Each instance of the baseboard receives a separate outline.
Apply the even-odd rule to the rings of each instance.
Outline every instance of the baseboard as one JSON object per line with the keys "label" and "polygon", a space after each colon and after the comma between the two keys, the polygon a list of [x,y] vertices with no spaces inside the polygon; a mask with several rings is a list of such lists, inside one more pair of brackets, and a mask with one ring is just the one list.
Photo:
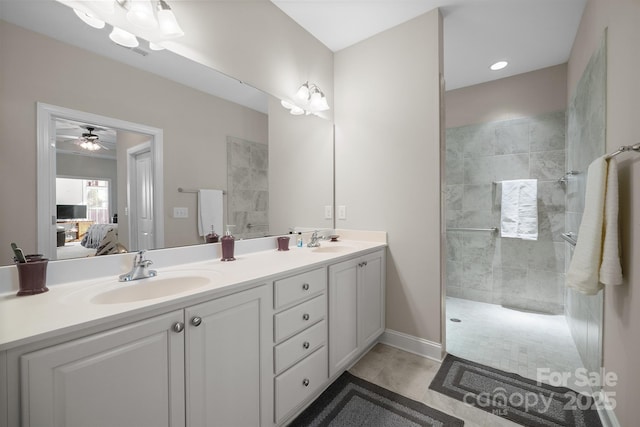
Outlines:
{"label": "baseboard", "polygon": [[379,339],[379,342],[435,361],[442,362],[442,348],[441,344],[392,330],[386,329]]}
{"label": "baseboard", "polygon": [[[597,408],[600,419],[602,423],[603,427],[621,427],[621,425],[617,419],[615,413],[610,404],[607,396],[601,392],[594,393],[594,397],[598,403]],[[606,401],[606,404],[602,403]]]}

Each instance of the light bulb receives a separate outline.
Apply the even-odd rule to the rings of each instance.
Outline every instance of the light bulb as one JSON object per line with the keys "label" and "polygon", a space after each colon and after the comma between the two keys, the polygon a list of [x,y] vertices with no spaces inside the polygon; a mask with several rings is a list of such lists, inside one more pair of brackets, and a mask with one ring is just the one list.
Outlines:
{"label": "light bulb", "polygon": [[96,10],[96,11],[100,12],[101,16],[103,14],[113,14],[114,10],[114,0],[95,0],[91,1],[91,6],[92,10]]}
{"label": "light bulb", "polygon": [[290,111],[291,114],[294,115],[302,115],[306,112],[303,109],[297,106],[293,106]]}
{"label": "light bulb", "polygon": [[84,22],[88,25],[92,27],[97,29],[101,29],[105,27],[105,22],[97,18],[92,14],[73,9],[76,15]]}
{"label": "light bulb", "polygon": [[183,31],[178,23],[176,18],[172,10],[164,0],[160,0],[158,3],[157,16],[159,24],[160,29],[163,34],[168,37],[179,37],[184,35],[184,31]]}
{"label": "light bulb", "polygon": [[109,36],[112,41],[122,46],[133,48],[138,47],[139,43],[136,37],[132,34],[128,32],[117,27],[113,27],[113,29]]}
{"label": "light bulb", "polygon": [[308,82],[302,85],[298,90],[296,94],[296,97],[301,100],[307,101],[309,99],[310,91],[309,87]]}
{"label": "light bulb", "polygon": [[156,43],[150,42],[149,43],[149,48],[154,51],[160,51],[165,49],[164,47]]}
{"label": "light bulb", "polygon": [[281,100],[281,104],[284,108],[289,110],[293,108],[294,106],[295,105],[287,101],[283,100]]}
{"label": "light bulb", "polygon": [[498,61],[490,66],[490,68],[491,70],[496,71],[500,70],[504,68],[508,65],[508,62],[506,61]]}
{"label": "light bulb", "polygon": [[158,23],[154,17],[153,9],[149,0],[129,0],[130,2],[129,10],[126,15],[128,20],[133,24],[146,29],[152,29],[157,27]]}

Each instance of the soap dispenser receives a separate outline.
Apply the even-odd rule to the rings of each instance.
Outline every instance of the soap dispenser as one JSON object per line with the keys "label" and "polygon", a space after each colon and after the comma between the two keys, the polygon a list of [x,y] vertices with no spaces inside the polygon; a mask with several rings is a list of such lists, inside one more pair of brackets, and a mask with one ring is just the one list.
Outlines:
{"label": "soap dispenser", "polygon": [[217,243],[219,240],[219,235],[216,234],[214,230],[214,226],[212,224],[211,228],[211,232],[207,235],[206,236],[206,243]]}
{"label": "soap dispenser", "polygon": [[297,247],[303,247],[303,243],[302,232],[298,232],[298,236],[296,244],[297,244]]}
{"label": "soap dispenser", "polygon": [[235,225],[227,225],[227,230],[225,234],[221,239],[222,253],[222,257],[221,261],[232,261],[237,259],[234,256],[234,248],[235,238],[231,235],[230,230],[231,227],[235,227]]}

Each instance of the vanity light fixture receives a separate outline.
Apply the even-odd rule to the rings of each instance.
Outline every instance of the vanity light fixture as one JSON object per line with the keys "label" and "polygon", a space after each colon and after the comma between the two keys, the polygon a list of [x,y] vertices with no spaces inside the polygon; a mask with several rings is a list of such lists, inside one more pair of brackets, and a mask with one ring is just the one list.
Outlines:
{"label": "vanity light fixture", "polygon": [[330,109],[326,98],[324,94],[317,85],[306,82],[300,86],[300,87],[296,93],[297,102],[291,102],[284,100],[281,101],[281,105],[285,108],[289,110],[292,115],[312,114],[316,114]]}
{"label": "vanity light fixture", "polygon": [[159,44],[151,42],[149,42],[149,48],[150,50],[157,51],[164,50],[165,48]]}
{"label": "vanity light fixture", "polygon": [[[175,14],[165,0],[95,0],[78,3],[86,3],[90,12],[73,9],[77,16],[86,23],[95,28],[104,28],[106,22],[100,17],[114,13],[116,4],[120,7],[121,12],[131,24],[139,28],[146,38],[154,40],[152,50],[160,50],[164,49],[159,43],[165,40],[183,36],[184,32],[178,23]],[[135,35],[115,26],[109,36],[111,40],[120,45],[130,48],[138,47],[139,43]]]}
{"label": "vanity light fixture", "polygon": [[508,64],[508,62],[503,60],[496,62],[489,67],[492,71],[497,71],[505,68]]}

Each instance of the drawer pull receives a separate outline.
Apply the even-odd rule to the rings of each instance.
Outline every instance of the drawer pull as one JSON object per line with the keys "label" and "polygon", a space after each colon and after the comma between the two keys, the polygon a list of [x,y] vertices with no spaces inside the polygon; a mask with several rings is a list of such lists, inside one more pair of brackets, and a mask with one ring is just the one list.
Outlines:
{"label": "drawer pull", "polygon": [[308,313],[304,313],[306,314],[303,314],[302,318],[304,319],[302,320],[308,321],[310,319],[310,315]]}
{"label": "drawer pull", "polygon": [[177,322],[173,324],[172,328],[174,332],[179,333],[183,331],[184,329],[184,323],[180,322]]}
{"label": "drawer pull", "polygon": [[305,291],[309,290],[310,285],[308,284],[310,283],[305,283],[302,285],[302,289]]}
{"label": "drawer pull", "polygon": [[311,344],[307,341],[306,340],[303,344],[303,348],[305,349],[309,349],[310,345]]}
{"label": "drawer pull", "polygon": [[199,326],[202,322],[202,318],[200,317],[196,316],[191,319],[191,324],[196,327]]}
{"label": "drawer pull", "polygon": [[303,386],[308,387],[310,383],[310,380],[306,378],[302,381]]}

